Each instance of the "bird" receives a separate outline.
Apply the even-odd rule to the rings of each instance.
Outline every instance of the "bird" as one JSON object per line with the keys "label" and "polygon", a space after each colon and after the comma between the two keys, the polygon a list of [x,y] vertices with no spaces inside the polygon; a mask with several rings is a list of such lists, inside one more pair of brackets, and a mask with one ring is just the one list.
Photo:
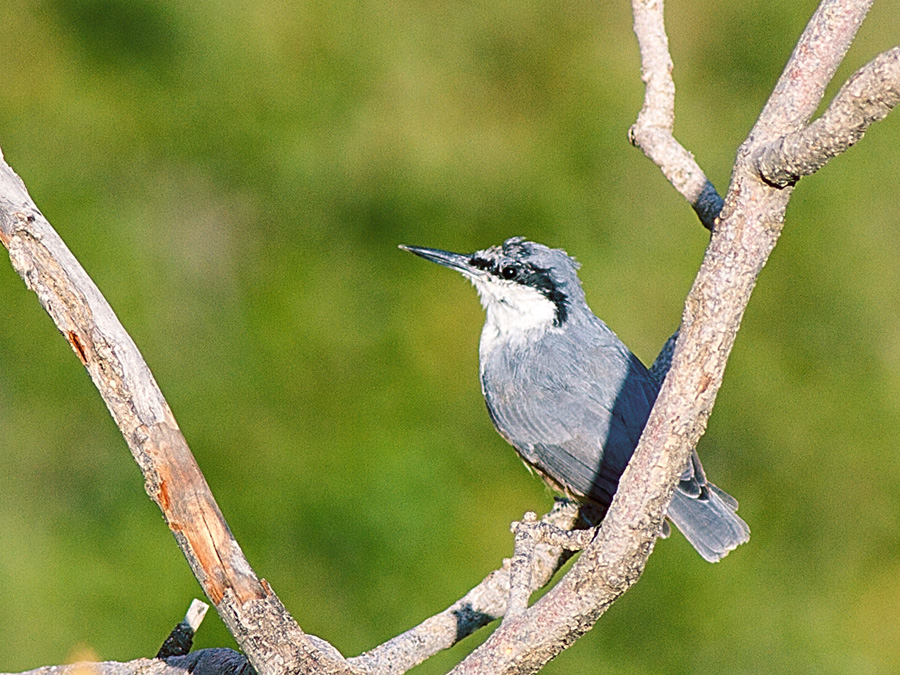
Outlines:
{"label": "bird", "polygon": [[[563,251],[514,236],[502,244],[467,254],[403,245],[399,248],[463,274],[476,288],[486,316],[479,343],[479,371],[482,391],[490,418],[498,432],[551,488],[581,503],[592,504],[604,515],[613,498],[620,478],[632,456],[658,394],[660,384],[637,357],[589,307],[578,275],[579,263]],[[695,448],[675,490],[666,516],[705,560],[715,563],[749,538],[750,528],[736,513],[739,502],[707,480]]]}

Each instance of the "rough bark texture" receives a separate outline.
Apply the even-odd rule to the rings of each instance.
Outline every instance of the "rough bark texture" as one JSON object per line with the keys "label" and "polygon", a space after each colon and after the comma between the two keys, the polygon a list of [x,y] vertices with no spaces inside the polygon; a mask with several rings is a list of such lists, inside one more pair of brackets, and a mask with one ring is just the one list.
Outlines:
{"label": "rough bark texture", "polygon": [[[863,0],[824,0],[808,25],[759,120],[739,152],[732,180],[702,265],[688,297],[669,372],[636,451],[621,480],[619,489],[598,535],[569,572],[552,590],[521,615],[503,624],[452,673],[534,673],[593,626],[601,614],[640,577],[661,525],[676,481],[704,430],[723,377],[725,365],[755,282],[779,236],[791,190],[775,188],[762,180],[756,168],[755,152],[784,135],[800,129],[814,112],[827,84],[848,49],[871,3]],[[657,5],[661,11],[661,2],[635,3],[635,7]]]}
{"label": "rough bark texture", "polygon": [[137,348],[94,283],[32,201],[23,183],[0,156],[0,240],[9,251],[12,265],[39,300],[87,370],[124,437],[143,474],[148,495],[156,502],[199,582],[260,675],[290,672],[347,673],[350,668],[338,653],[302,631],[265,582],[256,577],[231,532],[155,380]]}
{"label": "rough bark texture", "polygon": [[757,151],[757,169],[764,180],[775,187],[786,187],[793,184],[802,177],[816,172],[832,158],[844,152],[860,140],[869,126],[887,116],[900,100],[900,46],[881,54],[855,73],[843,86],[824,114],[807,127],[784,136]]}

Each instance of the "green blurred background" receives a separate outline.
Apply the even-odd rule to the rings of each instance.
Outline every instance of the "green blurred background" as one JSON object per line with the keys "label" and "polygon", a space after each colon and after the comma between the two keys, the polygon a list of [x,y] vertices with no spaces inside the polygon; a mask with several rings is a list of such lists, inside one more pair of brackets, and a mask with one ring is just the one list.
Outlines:
{"label": "green blurred background", "polygon": [[[552,495],[530,475],[490,426],[477,381],[477,343],[483,317],[474,292],[461,278],[397,250],[398,242],[470,251],[518,234],[566,249],[582,261],[582,280],[594,308],[648,364],[674,328],[708,238],[690,209],[625,136],[643,97],[627,2],[452,2],[37,0],[0,3],[0,146],[40,207],[103,291],[152,367],[247,557],[305,628],[352,656],[393,636],[456,600],[512,551],[509,521],[552,504]],[[677,535],[658,545],[643,578],[582,640],[545,669],[549,673],[900,673],[900,218],[897,213],[900,119],[896,112],[852,150],[796,189],[784,235],[756,288],[701,450],[709,474],[740,501],[754,538],[719,565],[708,565]],[[118,432],[76,357],[8,264],[0,262],[0,668],[13,671],[84,656],[122,660],[151,655],[200,590],[154,505]],[[733,160],[816,2],[678,0],[667,8],[678,95],[676,132],[724,193]],[[839,79],[896,41],[900,0],[881,0],[864,26]],[[444,673],[481,639],[479,635],[417,669],[417,673]],[[234,645],[217,616],[210,616],[197,638],[198,647]]]}

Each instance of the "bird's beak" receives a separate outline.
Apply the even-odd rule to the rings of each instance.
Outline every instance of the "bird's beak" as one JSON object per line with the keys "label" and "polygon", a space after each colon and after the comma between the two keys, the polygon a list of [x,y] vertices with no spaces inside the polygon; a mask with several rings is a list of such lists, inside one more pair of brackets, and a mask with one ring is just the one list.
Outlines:
{"label": "bird's beak", "polygon": [[403,245],[399,245],[400,249],[410,252],[425,259],[456,270],[469,276],[476,272],[469,264],[470,255],[465,254],[455,253],[442,250]]}

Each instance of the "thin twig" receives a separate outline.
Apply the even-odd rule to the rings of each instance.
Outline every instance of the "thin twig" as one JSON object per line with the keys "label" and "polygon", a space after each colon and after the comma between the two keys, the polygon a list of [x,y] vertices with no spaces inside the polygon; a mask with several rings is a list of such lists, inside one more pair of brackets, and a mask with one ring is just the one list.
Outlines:
{"label": "thin twig", "polygon": [[538,541],[537,532],[532,526],[538,522],[535,512],[526,512],[523,517],[521,522],[513,523],[512,528],[515,534],[514,545],[514,555],[510,563],[510,588],[507,609],[503,620],[506,621],[523,613],[527,608],[532,589],[532,575],[534,552]]}
{"label": "thin twig", "polygon": [[534,560],[537,547],[543,544],[573,552],[581,551],[587,546],[596,534],[596,528],[574,530],[561,528],[545,521],[538,521],[534,512],[526,512],[521,521],[512,523],[511,528],[515,535],[515,552],[510,564],[510,586],[508,606],[503,621],[510,620],[523,613],[527,608],[530,597],[535,588],[533,580]]}
{"label": "thin twig", "polygon": [[704,226],[711,231],[723,204],[723,200],[689,151],[680,144],[673,135],[675,115],[675,87],[672,75],[672,63],[665,29],[663,0],[632,0],[635,33],[640,47],[642,80],[645,84],[644,103],[635,123],[630,129],[629,138],[632,144],[638,147],[658,166],[669,181],[690,203]]}
{"label": "thin twig", "polygon": [[[420,624],[359,656],[347,660],[363,672],[381,675],[397,675],[405,672],[439,652],[451,647],[480,628],[505,615],[510,588],[510,560],[505,560],[503,566],[489,575],[462,598],[440,613],[427,619]],[[533,591],[546,585],[561,565],[569,559],[571,553],[558,546],[546,544],[537,544],[534,553],[531,579]],[[581,507],[567,500],[558,500],[553,510],[539,521],[564,530],[588,527],[599,517],[588,507]]]}

